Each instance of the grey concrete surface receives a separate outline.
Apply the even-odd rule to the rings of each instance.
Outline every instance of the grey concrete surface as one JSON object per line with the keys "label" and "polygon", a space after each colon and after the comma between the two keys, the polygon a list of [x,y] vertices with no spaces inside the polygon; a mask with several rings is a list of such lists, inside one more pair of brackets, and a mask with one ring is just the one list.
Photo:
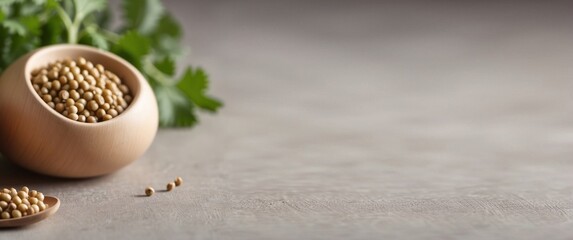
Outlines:
{"label": "grey concrete surface", "polygon": [[[521,2],[517,1],[465,3],[438,1],[165,1],[171,11],[184,23],[191,52],[187,62],[204,66],[212,76],[212,93],[223,98],[227,105],[217,116],[203,115],[201,124],[191,130],[161,130],[151,148],[142,159],[114,174],[101,178],[73,181],[38,176],[1,161],[0,179],[7,185],[25,184],[62,198],[61,210],[49,220],[27,228],[0,231],[1,239],[531,239],[573,239],[573,27],[573,5],[566,2]],[[170,193],[159,193],[150,198],[140,197],[146,185],[160,189],[178,174],[185,179],[184,185]]]}

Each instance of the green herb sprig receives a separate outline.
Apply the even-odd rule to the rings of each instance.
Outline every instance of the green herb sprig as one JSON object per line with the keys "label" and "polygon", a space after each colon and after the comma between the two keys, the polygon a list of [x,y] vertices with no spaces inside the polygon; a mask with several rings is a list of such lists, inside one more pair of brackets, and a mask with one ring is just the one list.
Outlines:
{"label": "green herb sprig", "polygon": [[189,127],[197,123],[197,109],[215,113],[222,105],[221,101],[207,94],[209,79],[203,68],[188,66],[179,77],[176,73],[176,63],[182,56],[181,40],[183,33],[180,25],[164,7],[160,0],[122,0],[123,24],[119,29],[111,29],[110,24],[111,10],[106,0],[0,0],[0,73],[19,57],[39,47],[61,43],[68,43],[89,45],[112,52],[124,58],[141,71],[154,90],[159,106],[159,121],[161,126],[174,127]]}

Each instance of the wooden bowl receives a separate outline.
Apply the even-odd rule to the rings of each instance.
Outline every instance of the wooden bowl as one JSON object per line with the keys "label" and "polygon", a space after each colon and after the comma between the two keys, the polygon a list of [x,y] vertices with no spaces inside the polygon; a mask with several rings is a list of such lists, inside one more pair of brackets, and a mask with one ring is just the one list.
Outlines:
{"label": "wooden bowl", "polygon": [[[151,88],[140,72],[125,60],[108,52],[87,46],[63,44],[50,46],[36,50],[20,58],[5,70],[0,79],[0,152],[13,162],[27,169],[47,175],[63,177],[93,177],[113,172],[127,165],[140,157],[150,145],[157,131],[158,123],[158,112],[156,100]],[[95,63],[99,63],[120,77],[132,92],[133,100],[124,112],[109,121],[94,123],[84,123],[70,120],[48,106],[34,90],[31,81],[31,71],[55,61],[67,58],[76,58],[80,56]]]}

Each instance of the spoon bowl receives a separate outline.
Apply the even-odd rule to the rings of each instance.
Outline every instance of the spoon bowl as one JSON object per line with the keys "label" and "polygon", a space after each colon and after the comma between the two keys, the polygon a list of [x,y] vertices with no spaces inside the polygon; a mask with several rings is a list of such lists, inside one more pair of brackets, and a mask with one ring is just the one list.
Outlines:
{"label": "spoon bowl", "polygon": [[50,206],[43,211],[30,215],[24,216],[20,218],[0,219],[0,228],[21,227],[33,224],[43,220],[49,217],[55,213],[59,209],[60,205],[60,201],[57,197],[45,196],[44,202]]}

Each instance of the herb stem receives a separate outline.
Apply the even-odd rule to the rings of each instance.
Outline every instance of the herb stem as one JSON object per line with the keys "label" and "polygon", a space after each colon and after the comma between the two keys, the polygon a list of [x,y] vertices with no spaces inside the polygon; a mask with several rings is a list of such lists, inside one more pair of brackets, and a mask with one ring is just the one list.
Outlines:
{"label": "herb stem", "polygon": [[62,5],[57,5],[56,7],[56,11],[64,24],[67,30],[68,36],[68,41],[69,43],[73,43],[76,41],[77,35],[77,29],[75,33],[72,31],[73,25],[73,24],[69,16],[61,6]]}
{"label": "herb stem", "polygon": [[144,72],[155,80],[159,83],[164,86],[172,86],[176,85],[176,81],[174,81],[168,76],[155,67],[155,66],[150,59],[151,58],[146,58],[143,62],[144,67],[143,68]]}

